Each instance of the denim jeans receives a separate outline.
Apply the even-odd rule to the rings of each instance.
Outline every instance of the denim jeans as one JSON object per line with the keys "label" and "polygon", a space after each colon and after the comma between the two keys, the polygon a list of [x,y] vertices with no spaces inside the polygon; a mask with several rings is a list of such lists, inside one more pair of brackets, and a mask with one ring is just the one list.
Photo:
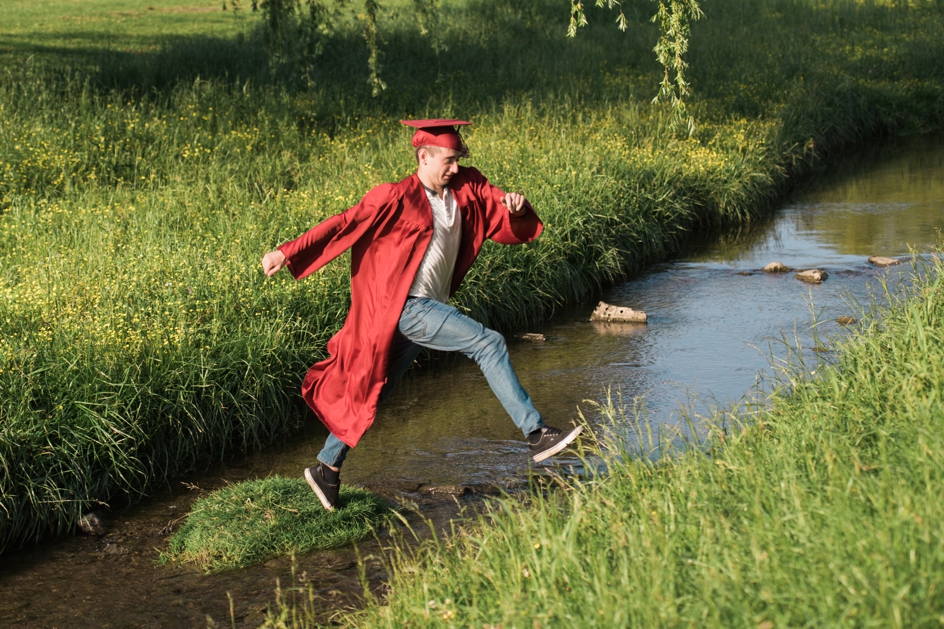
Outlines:
{"label": "denim jeans", "polygon": [[[544,425],[541,416],[520,384],[510,361],[505,341],[501,334],[487,328],[448,305],[425,297],[409,297],[400,317],[388,368],[388,379],[381,392],[379,403],[383,403],[390,395],[394,386],[402,377],[424,347],[441,351],[458,351],[476,361],[493,391],[517,427],[526,435]],[[345,459],[349,447],[331,433],[318,457],[320,462],[337,468]]]}

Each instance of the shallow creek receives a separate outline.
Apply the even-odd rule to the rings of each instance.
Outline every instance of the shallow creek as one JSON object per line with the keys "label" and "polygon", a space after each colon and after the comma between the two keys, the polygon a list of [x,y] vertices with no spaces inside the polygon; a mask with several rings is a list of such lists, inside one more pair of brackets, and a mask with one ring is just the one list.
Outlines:
{"label": "shallow creek", "polygon": [[[809,365],[820,359],[813,350],[849,331],[834,320],[842,315],[860,319],[871,294],[880,294],[879,275],[893,286],[908,265],[878,269],[867,263],[868,256],[908,256],[911,248],[921,251],[938,241],[944,226],[944,141],[939,139],[892,150],[879,158],[846,163],[819,184],[796,196],[764,222],[694,245],[683,257],[653,267],[631,281],[604,292],[604,301],[647,311],[648,327],[590,324],[591,302],[526,331],[545,335],[543,343],[508,338],[513,361],[524,385],[549,423],[564,426],[576,420],[579,407],[592,422],[597,415],[591,402],[619,396],[630,406],[634,397],[644,398],[649,427],[678,426],[683,415],[705,415],[712,406],[735,404],[753,389],[759,374],[771,374],[771,356],[781,359],[789,353],[781,340],[799,341]],[[105,513],[109,532],[103,537],[70,536],[0,556],[0,627],[206,627],[208,615],[220,626],[230,626],[230,594],[237,627],[260,623],[278,578],[284,587],[292,581],[291,561],[285,557],[243,570],[208,577],[185,567],[156,565],[157,550],[197,496],[231,482],[273,474],[296,476],[316,459],[325,431],[316,422],[285,443],[184,479],[176,486],[134,506]],[[391,500],[415,504],[414,524],[422,528],[421,516],[442,527],[463,510],[474,510],[484,495],[526,484],[528,468],[525,443],[490,392],[477,367],[463,358],[432,360],[403,383],[344,467],[343,481],[363,484]],[[357,547],[297,557],[295,583],[310,582],[327,617],[333,609],[357,602],[360,591],[357,561],[379,551],[373,540]],[[820,286],[798,282],[792,273],[769,275],[758,271],[773,260],[794,268],[824,268],[830,277]],[[373,589],[381,588],[386,575],[380,562],[367,559],[365,573]],[[575,462],[565,456],[557,465]]]}

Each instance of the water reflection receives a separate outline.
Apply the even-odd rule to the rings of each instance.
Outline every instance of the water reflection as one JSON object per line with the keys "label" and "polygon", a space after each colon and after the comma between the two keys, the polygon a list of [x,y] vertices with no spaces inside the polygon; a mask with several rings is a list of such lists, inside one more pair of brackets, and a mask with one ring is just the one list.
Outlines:
{"label": "water reflection", "polygon": [[799,214],[800,228],[825,246],[835,247],[837,252],[849,255],[871,255],[875,252],[907,253],[908,244],[919,248],[928,243],[944,226],[941,201],[944,197],[944,152],[932,145],[924,145],[905,154],[884,160],[867,169],[863,176],[848,177],[820,186],[806,195],[807,201],[798,203],[805,211]]}

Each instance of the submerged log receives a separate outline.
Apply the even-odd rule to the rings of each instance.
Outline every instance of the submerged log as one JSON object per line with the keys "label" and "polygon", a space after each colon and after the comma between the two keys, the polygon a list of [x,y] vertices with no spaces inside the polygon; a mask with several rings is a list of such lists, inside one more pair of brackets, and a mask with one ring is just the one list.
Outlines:
{"label": "submerged log", "polygon": [[645,312],[626,307],[622,307],[611,305],[601,301],[593,312],[590,318],[591,322],[598,321],[604,322],[635,323],[647,323],[647,316]]}
{"label": "submerged log", "polygon": [[795,278],[801,281],[814,284],[820,284],[828,278],[828,274],[824,271],[819,269],[812,269],[799,272],[795,275]]}
{"label": "submerged log", "polygon": [[872,264],[877,267],[886,267],[901,264],[903,262],[899,259],[887,257],[879,256],[873,256],[868,258],[868,262]]}

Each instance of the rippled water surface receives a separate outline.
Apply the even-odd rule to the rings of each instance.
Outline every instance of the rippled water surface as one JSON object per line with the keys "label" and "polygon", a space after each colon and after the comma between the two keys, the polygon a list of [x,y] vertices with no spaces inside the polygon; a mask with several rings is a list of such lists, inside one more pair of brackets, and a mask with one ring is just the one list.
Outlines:
{"label": "rippled water surface", "polygon": [[[580,406],[592,417],[592,401],[603,401],[608,390],[626,399],[644,398],[650,426],[678,425],[682,406],[702,415],[714,404],[734,404],[751,390],[759,374],[770,372],[770,357],[787,355],[781,339],[797,337],[812,361],[811,348],[847,332],[834,320],[841,315],[859,319],[870,295],[880,291],[879,276],[894,284],[907,265],[882,270],[867,263],[868,256],[907,256],[939,242],[944,223],[944,141],[926,141],[875,160],[862,160],[791,200],[766,221],[693,248],[688,255],[657,266],[601,296],[605,301],[647,311],[648,327],[590,324],[591,303],[527,331],[544,334],[545,343],[509,339],[512,358],[523,384],[549,423],[563,425],[573,422]],[[238,626],[258,623],[277,576],[290,579],[287,559],[220,576],[206,577],[181,568],[156,566],[154,560],[167,535],[165,525],[183,515],[196,493],[177,488],[149,502],[107,514],[111,530],[105,538],[66,538],[0,557],[0,626],[205,627],[207,614],[229,626],[227,591],[232,593]],[[443,520],[456,514],[455,500],[429,497],[423,487],[461,483],[479,489],[521,482],[527,470],[526,447],[474,364],[460,357],[438,359],[404,382],[344,466],[343,481],[365,483],[392,496],[413,499],[427,515]],[[286,444],[185,480],[207,490],[229,482],[276,473],[295,477],[314,460],[326,434],[316,423]],[[311,581],[327,609],[352,599],[358,590],[354,553],[350,549],[301,558],[298,579]],[[830,273],[827,282],[814,286],[798,282],[791,273],[771,276],[758,271],[771,260],[796,268],[820,268]],[[367,573],[374,583],[383,581],[383,569],[375,564]],[[815,317],[818,338],[809,330]]]}

